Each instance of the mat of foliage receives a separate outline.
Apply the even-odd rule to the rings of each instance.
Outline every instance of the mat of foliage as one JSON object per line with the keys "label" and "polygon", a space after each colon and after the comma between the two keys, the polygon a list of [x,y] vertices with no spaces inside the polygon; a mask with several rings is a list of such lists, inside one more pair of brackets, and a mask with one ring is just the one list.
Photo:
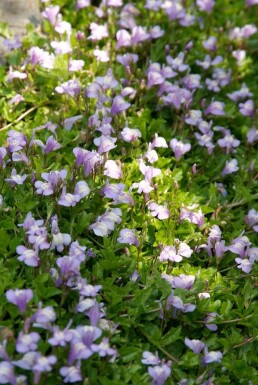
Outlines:
{"label": "mat of foliage", "polygon": [[1,169],[0,214],[0,384],[22,385],[74,383],[96,385],[164,385],[258,384],[258,280],[258,220],[257,97],[258,67],[257,0],[151,0],[130,2],[119,0],[90,1],[86,0],[42,0],[42,26],[29,25],[25,37],[10,35],[6,24],[0,24],[7,52],[5,62],[0,68],[0,165]]}

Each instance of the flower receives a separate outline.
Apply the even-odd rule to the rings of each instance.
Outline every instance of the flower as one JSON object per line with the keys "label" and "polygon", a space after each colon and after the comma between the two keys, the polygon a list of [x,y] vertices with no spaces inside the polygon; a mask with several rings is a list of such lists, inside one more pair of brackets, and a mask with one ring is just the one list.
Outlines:
{"label": "flower", "polygon": [[26,310],[27,304],[33,297],[33,291],[30,289],[25,289],[21,290],[19,289],[15,289],[13,290],[11,289],[6,292],[6,297],[7,301],[17,306],[20,312],[25,312]]}
{"label": "flower", "polygon": [[122,243],[131,244],[129,245],[134,245],[137,247],[141,246],[140,245],[140,243],[137,237],[136,238],[135,230],[132,230],[128,228],[124,228],[126,229],[121,230],[119,234],[119,239],[118,237],[117,242]]}
{"label": "flower", "polygon": [[186,152],[190,151],[191,147],[192,146],[188,143],[184,144],[183,142],[179,141],[175,138],[170,141],[170,146],[172,150],[174,153],[176,159],[179,160]]}
{"label": "flower", "polygon": [[162,251],[159,257],[159,261],[163,261],[170,260],[168,261],[178,262],[182,261],[183,257],[186,258],[190,258],[193,252],[189,246],[185,243],[178,240],[175,240],[175,246],[165,246]]}
{"label": "flower", "polygon": [[185,345],[191,349],[194,353],[200,354],[203,349],[204,349],[205,345],[202,341],[193,339],[194,340],[191,340],[186,337],[184,341]]}
{"label": "flower", "polygon": [[224,168],[222,172],[222,176],[224,176],[230,174],[231,174],[238,171],[239,170],[238,163],[237,159],[231,159],[230,161],[226,161],[225,167]]}
{"label": "flower", "polygon": [[117,114],[122,112],[129,108],[131,105],[131,104],[127,102],[120,96],[116,96],[113,100],[112,106],[111,109],[111,114],[113,115],[117,115]]}

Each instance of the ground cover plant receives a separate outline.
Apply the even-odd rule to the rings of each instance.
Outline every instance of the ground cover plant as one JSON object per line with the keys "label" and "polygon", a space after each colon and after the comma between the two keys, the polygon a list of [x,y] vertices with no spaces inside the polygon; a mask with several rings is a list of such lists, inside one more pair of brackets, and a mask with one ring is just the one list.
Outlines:
{"label": "ground cover plant", "polygon": [[42,27],[28,25],[26,37],[10,36],[6,25],[1,23],[1,33],[8,51],[5,64],[0,67],[0,139],[1,194],[0,223],[0,384],[24,385],[73,383],[97,385],[167,385],[258,384],[258,308],[257,304],[258,242],[257,88],[258,76],[257,0],[143,0],[132,2],[117,0],[92,1],[86,0],[42,0]]}

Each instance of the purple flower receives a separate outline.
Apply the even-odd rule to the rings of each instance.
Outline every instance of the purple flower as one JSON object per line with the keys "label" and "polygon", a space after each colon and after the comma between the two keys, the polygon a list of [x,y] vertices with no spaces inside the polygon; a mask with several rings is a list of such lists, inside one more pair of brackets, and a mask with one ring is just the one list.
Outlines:
{"label": "purple flower", "polygon": [[[77,0],[76,5],[76,9],[82,9],[89,6],[90,4],[90,0]],[[65,382],[67,382],[66,380]]]}
{"label": "purple flower", "polygon": [[179,274],[179,276],[171,276],[164,273],[162,274],[162,278],[166,280],[172,287],[173,288],[181,288],[186,290],[190,290],[193,287],[195,279],[195,276],[191,275]]}
{"label": "purple flower", "polygon": [[191,340],[187,338],[185,338],[184,342],[186,346],[190,348],[194,353],[200,354],[203,349],[204,349],[205,345],[202,341],[193,339],[194,340]]}
{"label": "purple flower", "polygon": [[97,352],[100,357],[104,357],[107,355],[114,355],[116,354],[116,350],[110,347],[108,338],[103,338],[103,340],[99,343],[101,344],[93,344],[92,343],[91,348],[93,352]]}
{"label": "purple flower", "polygon": [[0,384],[6,384],[17,385],[17,381],[15,376],[14,371],[13,365],[10,362],[4,361],[0,363]]}
{"label": "purple flower", "polygon": [[98,145],[98,152],[101,156],[104,152],[105,153],[116,147],[115,143],[117,140],[117,138],[114,138],[110,136],[102,135],[99,137],[94,139],[94,143],[97,147]]}
{"label": "purple flower", "polygon": [[41,308],[42,304],[40,302],[39,307],[39,309],[35,312],[32,318],[33,323],[34,321],[34,326],[40,327],[45,329],[49,329],[51,325],[50,324],[50,323],[55,321],[56,317],[54,309],[50,306],[46,306],[45,308]]}
{"label": "purple flower", "polygon": [[206,350],[205,348],[205,353],[203,359],[203,363],[206,365],[210,363],[217,362],[221,362],[223,355],[220,351],[214,351],[208,352],[207,348]]}
{"label": "purple flower", "polygon": [[252,144],[257,141],[258,141],[258,130],[256,128],[252,128],[248,131],[247,136],[247,142],[248,144]]}
{"label": "purple flower", "polygon": [[20,353],[26,353],[30,351],[37,350],[37,344],[40,339],[40,335],[38,333],[34,332],[27,334],[22,333],[24,332],[20,332],[18,337],[16,341],[16,351]]}
{"label": "purple flower", "polygon": [[122,30],[118,30],[116,34],[117,43],[116,46],[117,49],[121,47],[127,47],[131,46],[131,35],[124,29],[120,29]]}
{"label": "purple flower", "polygon": [[206,50],[210,51],[214,51],[213,52],[217,50],[217,40],[215,36],[210,36],[207,40],[203,42],[203,46]]}
{"label": "purple flower", "polygon": [[123,174],[122,175],[121,165],[116,162],[113,160],[107,160],[104,166],[105,169],[104,174],[105,175],[111,178],[115,179],[119,179],[121,178]]}
{"label": "purple flower", "polygon": [[182,261],[183,257],[186,258],[190,258],[193,252],[189,246],[185,243],[178,240],[175,240],[175,246],[165,246],[162,251],[159,257],[159,261],[163,261],[170,260],[168,261],[178,262]]}
{"label": "purple flower", "polygon": [[189,68],[189,65],[184,64],[184,58],[185,54],[182,52],[180,52],[178,56],[174,59],[170,56],[167,56],[166,59],[168,64],[171,65],[172,69],[175,70],[180,71],[178,72],[183,72]]}
{"label": "purple flower", "polygon": [[155,355],[148,351],[144,351],[143,353],[143,357],[141,361],[143,364],[148,365],[157,365],[161,362],[157,354]]}
{"label": "purple flower", "polygon": [[37,251],[30,249],[25,248],[27,247],[20,245],[22,246],[18,246],[16,249],[17,254],[19,254],[18,260],[23,262],[28,266],[36,267],[39,266],[39,262],[40,262],[39,258],[38,253]]}
{"label": "purple flower", "polygon": [[209,114],[217,116],[221,116],[225,115],[224,109],[225,105],[225,103],[217,101],[213,101],[208,107],[205,112],[206,115],[210,115]]}
{"label": "purple flower", "polygon": [[239,265],[237,267],[246,273],[250,273],[252,269],[253,264],[254,263],[249,260],[250,259],[235,258],[235,262]]}
{"label": "purple flower", "polygon": [[5,181],[9,183],[11,187],[13,187],[17,185],[22,185],[26,179],[27,177],[27,175],[26,174],[22,175],[18,175],[16,169],[12,169],[12,172],[10,178],[6,178]]}
{"label": "purple flower", "polygon": [[165,382],[167,378],[171,375],[171,371],[170,366],[168,363],[166,365],[165,363],[160,365],[154,366],[149,366],[148,368],[148,372],[152,379],[152,385],[164,385]]}
{"label": "purple flower", "polygon": [[54,326],[53,330],[53,334],[51,338],[48,339],[48,343],[52,345],[53,346],[66,346],[67,342],[69,342],[72,340],[73,336],[73,335],[72,331],[66,329],[62,330],[60,330],[58,326]]}
{"label": "purple flower", "polygon": [[95,49],[94,51],[94,55],[97,59],[99,61],[105,63],[110,61],[110,59],[109,54],[107,50],[103,50]]}
{"label": "purple flower", "polygon": [[8,144],[8,148],[7,148],[9,152],[16,152],[20,150],[24,147],[26,146],[27,142],[26,138],[24,134],[14,130],[10,130],[8,133],[8,137],[7,140]]}
{"label": "purple flower", "polygon": [[140,130],[136,129],[132,129],[128,127],[124,127],[120,134],[122,138],[125,142],[131,142],[135,141],[141,137],[142,136]]}
{"label": "purple flower", "polygon": [[211,13],[212,10],[215,4],[215,1],[213,0],[197,0],[196,3],[200,11],[205,11],[203,12]]}
{"label": "purple flower", "polygon": [[44,11],[42,13],[43,18],[47,19],[53,26],[55,25],[57,20],[57,16],[60,10],[60,8],[57,4],[57,6],[52,6],[46,7]]}
{"label": "purple flower", "polygon": [[58,252],[62,252],[64,250],[64,246],[66,246],[70,244],[71,242],[71,237],[69,234],[63,233],[60,232],[57,221],[57,216],[55,216],[51,218],[52,223],[51,224],[51,230],[52,238],[51,249],[52,249],[56,248]]}
{"label": "purple flower", "polygon": [[127,244],[134,245],[137,247],[141,246],[140,245],[140,243],[137,237],[136,238],[135,230],[132,230],[128,228],[124,228],[126,229],[121,230],[119,234],[119,239],[118,237],[117,242],[124,244],[124,243]]}
{"label": "purple flower", "polygon": [[167,310],[171,309],[171,307],[173,307],[178,310],[182,311],[184,313],[192,312],[196,309],[196,305],[190,304],[191,303],[184,304],[181,298],[177,296],[174,296],[174,295],[173,291],[172,294],[168,297],[167,302],[167,307],[166,305]]}
{"label": "purple flower", "polygon": [[113,100],[112,106],[111,109],[111,114],[113,115],[117,115],[117,114],[122,112],[129,108],[131,105],[131,104],[127,102],[120,96],[116,96]]}
{"label": "purple flower", "polygon": [[168,209],[167,208],[166,203],[164,206],[160,205],[156,204],[158,203],[153,202],[148,205],[148,207],[151,211],[151,215],[154,217],[156,217],[161,220],[167,219],[170,217],[170,213]]}
{"label": "purple flower", "polygon": [[72,48],[69,41],[52,41],[50,44],[53,49],[54,47],[55,54],[57,55],[61,55],[68,54],[72,52]]}
{"label": "purple flower", "polygon": [[[206,328],[207,328],[212,331],[216,331],[218,328],[216,324],[212,324],[211,322],[215,320],[218,315],[217,313],[213,312],[211,313],[209,313],[205,319],[205,324]],[[210,298],[208,297],[206,296],[206,298]]]}
{"label": "purple flower", "polygon": [[93,21],[90,25],[91,34],[90,35],[88,38],[89,40],[96,41],[102,40],[104,38],[109,36],[108,31],[107,24],[103,25],[99,25],[94,22]]}
{"label": "purple flower", "polygon": [[17,104],[25,100],[23,96],[22,95],[17,93],[13,98],[8,101],[9,106],[10,105],[15,104]]}
{"label": "purple flower", "polygon": [[203,226],[204,222],[204,216],[200,208],[198,211],[192,211],[198,206],[196,205],[191,205],[193,206],[186,207],[182,207],[180,211],[180,220],[186,220],[194,224],[197,224],[200,228]]}
{"label": "purple flower", "polygon": [[230,174],[231,174],[238,171],[239,170],[238,163],[237,159],[231,159],[230,161],[226,161],[225,167],[224,168],[222,172],[222,176],[224,176]]}
{"label": "purple flower", "polygon": [[62,85],[55,88],[55,91],[60,94],[66,94],[72,96],[70,97],[75,97],[75,96],[80,94],[81,90],[81,88],[77,79],[73,79],[66,82],[62,84]]}
{"label": "purple flower", "polygon": [[254,209],[250,209],[245,219],[246,224],[250,227],[251,227],[258,223],[258,212]]}
{"label": "purple flower", "polygon": [[24,290],[15,289],[13,290],[11,289],[7,291],[6,294],[7,301],[17,306],[20,312],[25,312],[26,310],[27,304],[33,297],[33,291],[30,289],[22,289]]}
{"label": "purple flower", "polygon": [[175,138],[170,141],[170,146],[172,150],[174,153],[176,159],[179,160],[186,152],[190,151],[191,147],[192,146],[188,143],[184,144],[183,142],[179,141]]}
{"label": "purple flower", "polygon": [[[77,365],[78,366],[65,366],[60,369],[60,375],[61,373],[62,377],[65,377],[63,381],[65,382],[63,383],[71,383],[78,382],[83,380],[80,369],[81,368]],[[77,5],[79,1],[86,1],[84,0],[77,0]]]}
{"label": "purple flower", "polygon": [[239,106],[239,112],[244,116],[253,117],[254,113],[255,113],[254,104],[253,100],[248,100],[244,103],[240,103]]}
{"label": "purple flower", "polygon": [[240,145],[240,141],[236,139],[235,139],[233,135],[229,134],[230,135],[225,135],[223,139],[219,139],[218,142],[219,147],[224,148],[226,149],[226,153],[229,154],[233,148],[235,148],[239,146]]}
{"label": "purple flower", "polygon": [[33,371],[38,372],[50,372],[52,369],[52,365],[54,365],[55,364],[57,360],[56,356],[52,355],[45,357],[41,355],[37,357],[35,362],[32,368]]}
{"label": "purple flower", "polygon": [[25,73],[23,73],[19,71],[13,71],[12,67],[9,68],[9,69],[7,81],[10,82],[14,79],[18,79],[22,80],[27,79],[27,74]]}

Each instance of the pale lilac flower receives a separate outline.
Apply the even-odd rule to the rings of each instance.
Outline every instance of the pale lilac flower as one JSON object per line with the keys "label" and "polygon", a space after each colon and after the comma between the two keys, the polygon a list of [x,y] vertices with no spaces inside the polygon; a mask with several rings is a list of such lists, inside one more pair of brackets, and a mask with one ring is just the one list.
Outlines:
{"label": "pale lilac flower", "polygon": [[248,238],[249,237],[244,236],[240,236],[232,240],[232,242],[231,245],[227,247],[227,250],[231,251],[231,252],[239,255],[242,259],[246,257],[247,256],[249,251],[249,247],[251,244],[251,243]]}
{"label": "pale lilac flower", "polygon": [[170,213],[168,209],[166,204],[162,205],[158,205],[157,203],[153,202],[148,205],[148,207],[151,211],[151,215],[154,217],[156,217],[161,220],[167,219],[170,217]]}
{"label": "pale lilac flower", "polygon": [[53,49],[54,47],[54,51],[56,55],[62,55],[72,53],[72,48],[69,41],[52,41],[50,44]]}
{"label": "pale lilac flower", "polygon": [[66,94],[72,96],[70,97],[74,97],[80,94],[81,90],[81,88],[77,79],[73,79],[66,82],[61,85],[62,86],[57,86],[55,89],[56,92],[60,94]]}
{"label": "pale lilac flower", "polygon": [[54,65],[54,61],[55,57],[53,53],[50,53],[38,47],[31,47],[28,52],[29,56],[28,61],[29,62],[34,66],[37,64],[38,64],[44,68],[51,69],[52,69]]}
{"label": "pale lilac flower", "polygon": [[132,30],[131,41],[132,45],[136,45],[149,39],[150,39],[150,34],[148,33],[147,32],[145,27],[139,26],[134,26]]}
{"label": "pale lilac flower", "polygon": [[230,161],[226,161],[225,167],[224,168],[222,172],[222,176],[228,175],[238,171],[239,170],[238,163],[237,159],[231,159]]}
{"label": "pale lilac flower", "polygon": [[57,360],[56,356],[52,355],[45,357],[41,355],[37,357],[35,362],[32,368],[33,371],[38,372],[50,372],[52,369],[52,365],[54,365],[55,364]]}
{"label": "pale lilac flower", "polygon": [[18,260],[23,262],[28,266],[36,267],[39,266],[39,262],[40,262],[39,258],[38,253],[37,251],[32,249],[28,249],[24,246],[18,246],[16,249],[17,254],[19,254]]}
{"label": "pale lilac flower", "polygon": [[9,51],[22,47],[22,44],[19,38],[19,35],[17,34],[15,34],[15,36],[13,40],[9,39],[3,39],[2,43],[7,49]]}
{"label": "pale lilac flower", "polygon": [[158,25],[155,26],[150,29],[150,36],[152,39],[156,39],[164,35],[165,31],[161,29],[162,28]]}
{"label": "pale lilac flower", "polygon": [[251,227],[258,223],[258,212],[254,209],[250,209],[245,219],[245,223],[249,226]]}
{"label": "pale lilac flower", "polygon": [[256,128],[252,128],[248,131],[247,136],[247,143],[252,144],[257,141],[258,141],[258,130]]}
{"label": "pale lilac flower", "polygon": [[19,79],[23,80],[27,78],[27,74],[25,73],[23,73],[19,71],[13,71],[12,67],[10,67],[9,70],[8,74],[7,81],[10,82],[14,79]]}
{"label": "pale lilac flower", "polygon": [[[205,321],[205,324],[206,328],[207,328],[212,331],[216,331],[218,328],[216,324],[212,324],[212,321],[214,321],[218,315],[217,313],[213,312],[212,312],[208,314],[204,321]],[[206,296],[206,298],[210,298],[208,297]]]}
{"label": "pale lilac flower", "polygon": [[257,5],[258,4],[258,0],[246,0],[246,4],[249,8],[249,6]]}
{"label": "pale lilac flower", "polygon": [[62,206],[69,207],[73,207],[79,202],[80,198],[80,196],[76,194],[75,195],[70,193],[66,193],[66,189],[63,189],[62,193],[58,201],[58,204]]}
{"label": "pale lilac flower", "polygon": [[244,116],[253,117],[253,116],[255,112],[254,104],[253,100],[248,100],[244,103],[240,103],[239,106],[239,112]]}
{"label": "pale lilac flower", "polygon": [[26,138],[24,134],[15,130],[10,130],[8,133],[8,139],[7,137],[8,146],[7,148],[9,152],[15,152],[20,150],[24,147],[26,146],[27,142]]}
{"label": "pale lilac flower", "polygon": [[60,10],[60,8],[57,4],[57,6],[52,6],[46,7],[44,11],[42,13],[43,18],[47,19],[53,26],[55,25],[57,20],[57,16]]}
{"label": "pale lilac flower", "polygon": [[131,142],[135,141],[140,138],[142,137],[140,130],[133,128],[135,129],[132,129],[128,127],[124,127],[120,134],[122,138],[125,142]]}
{"label": "pale lilac flower", "polygon": [[100,135],[102,136],[94,139],[94,143],[97,147],[98,145],[98,151],[99,155],[101,155],[115,148],[116,146],[115,144],[117,140],[117,138],[114,138],[110,136],[102,135]]}
{"label": "pale lilac flower", "polygon": [[16,351],[20,353],[26,353],[30,351],[37,350],[37,344],[40,339],[40,335],[38,333],[34,332],[27,334],[22,333],[24,332],[20,332],[18,337],[16,341]]}
{"label": "pale lilac flower", "polygon": [[76,9],[82,9],[89,6],[90,4],[90,0],[77,0],[76,5]]}
{"label": "pale lilac flower", "polygon": [[189,246],[185,243],[178,240],[175,240],[175,246],[165,246],[161,252],[159,259],[160,261],[164,261],[169,260],[174,262],[178,262],[182,261],[183,257],[186,258],[190,258],[193,252]]}
{"label": "pale lilac flower", "polygon": [[94,53],[94,55],[97,59],[99,61],[105,63],[105,62],[109,62],[110,60],[109,54],[107,50],[105,50],[95,49],[93,53]]}
{"label": "pale lilac flower", "polygon": [[58,226],[57,221],[57,216],[55,216],[51,218],[52,223],[51,224],[51,230],[52,238],[51,249],[52,249],[56,248],[58,252],[62,252],[63,251],[65,246],[69,245],[71,242],[71,237],[69,234],[65,233],[61,233]]}
{"label": "pale lilac flower", "polygon": [[200,354],[203,349],[204,349],[205,345],[202,341],[193,339],[194,340],[191,340],[186,337],[184,341],[185,345],[191,349],[194,353]]}
{"label": "pale lilac flower", "polygon": [[185,153],[190,151],[191,147],[192,146],[188,143],[185,144],[181,141],[176,140],[175,138],[170,141],[170,146],[172,150],[174,153],[176,159],[179,160]]}
{"label": "pale lilac flower", "polygon": [[135,230],[131,230],[131,229],[126,228],[122,230],[121,230],[119,234],[119,239],[118,237],[117,242],[122,243],[133,245],[134,245],[137,247],[141,246],[140,245],[140,243],[137,237],[136,238]]}
{"label": "pale lilac flower", "polygon": [[16,104],[17,104],[25,100],[23,96],[21,94],[17,93],[14,97],[9,100],[8,103],[9,105]]}
{"label": "pale lilac flower", "polygon": [[88,185],[85,181],[80,181],[76,183],[74,191],[74,195],[78,195],[81,200],[90,194],[90,189]]}
{"label": "pale lilac flower", "polygon": [[119,179],[121,178],[123,174],[122,175],[121,165],[116,162],[113,160],[107,160],[104,166],[105,170],[104,171],[104,175],[105,175],[111,178],[115,179]]}
{"label": "pale lilac flower", "polygon": [[9,183],[10,186],[13,187],[17,185],[22,185],[26,179],[27,177],[27,175],[26,174],[22,175],[18,175],[16,169],[12,169],[12,172],[10,178],[6,178],[5,181]]}
{"label": "pale lilac flower", "polygon": [[127,102],[120,96],[116,96],[113,100],[112,106],[111,109],[111,114],[113,115],[117,115],[117,114],[122,112],[129,108],[131,105],[131,104]]}
{"label": "pale lilac flower", "polygon": [[217,362],[221,362],[223,355],[220,351],[214,351],[208,352],[207,348],[206,347],[205,352],[203,359],[203,362],[205,365],[210,363]]}
{"label": "pale lilac flower", "polygon": [[110,347],[108,338],[103,338],[103,340],[99,343],[101,344],[93,344],[92,343],[91,348],[93,352],[97,352],[100,357],[104,357],[107,355],[114,355],[116,352],[116,350]]}
{"label": "pale lilac flower", "polygon": [[239,66],[243,63],[246,58],[246,52],[245,50],[237,49],[232,52],[232,56],[237,60],[237,65]]}
{"label": "pale lilac flower", "polygon": [[63,124],[65,129],[68,131],[70,131],[74,124],[76,122],[82,118],[84,116],[80,115],[78,115],[76,116],[64,119],[64,124]]}
{"label": "pale lilac flower", "polygon": [[107,24],[101,25],[99,25],[94,22],[93,21],[90,25],[91,34],[88,38],[89,40],[96,41],[102,40],[104,38],[109,36],[108,33],[108,31]]}
{"label": "pale lilac flower", "polygon": [[123,29],[119,30],[118,30],[116,34],[117,43],[116,46],[117,49],[121,47],[127,47],[131,46],[131,36],[128,32],[127,30]]}
{"label": "pale lilac flower", "polygon": [[[65,366],[60,369],[60,373],[62,377],[64,377],[63,381],[65,382],[63,383],[71,383],[78,382],[83,380],[81,372],[79,366]],[[77,5],[79,1],[86,1],[84,0],[77,0]]]}
{"label": "pale lilac flower", "polygon": [[33,291],[30,289],[22,289],[24,290],[15,289],[13,290],[11,289],[6,292],[6,297],[7,301],[17,306],[20,312],[25,312],[26,310],[27,304],[33,297]]}
{"label": "pale lilac flower", "polygon": [[151,148],[168,148],[168,146],[165,139],[157,134],[156,132],[154,138],[151,143]]}
{"label": "pale lilac flower", "polygon": [[152,385],[164,385],[164,384],[166,380],[171,374],[171,370],[169,365],[164,363],[159,366],[149,366],[148,368],[148,372],[152,379]]}
{"label": "pale lilac flower", "polygon": [[148,365],[158,365],[161,361],[156,352],[156,355],[154,355],[150,352],[148,351],[144,351],[143,353],[143,357],[141,361],[143,364]]}
{"label": "pale lilac flower", "polygon": [[81,71],[85,63],[84,60],[76,60],[70,59],[68,65],[68,71],[71,72]]}
{"label": "pale lilac flower", "polygon": [[172,69],[180,72],[184,72],[185,70],[189,68],[189,65],[184,64],[184,60],[185,54],[182,52],[181,51],[175,59],[174,60],[171,56],[167,56],[166,59],[168,64],[171,65]]}
{"label": "pale lilac flower", "polygon": [[233,135],[230,134],[225,136],[223,137],[225,138],[219,139],[217,143],[218,143],[219,147],[224,148],[225,148],[227,154],[229,154],[232,150],[240,145],[240,141],[236,139],[235,138]]}
{"label": "pale lilac flower", "polygon": [[217,101],[213,101],[208,107],[205,112],[206,115],[212,114],[210,115],[220,116],[225,115],[224,109],[225,105],[225,103]]}
{"label": "pale lilac flower", "polygon": [[248,259],[236,258],[235,257],[235,262],[238,264],[237,267],[238,268],[245,272],[246,273],[250,273],[252,270],[253,263]]}
{"label": "pale lilac flower", "polygon": [[41,308],[42,304],[41,302],[39,305],[39,309],[35,312],[32,318],[33,323],[34,321],[34,326],[39,327],[46,329],[49,329],[51,322],[54,322],[56,319],[56,315],[54,310],[53,307],[49,306],[44,307],[46,308]]}
{"label": "pale lilac flower", "polygon": [[211,13],[212,10],[215,4],[215,1],[213,0],[197,0],[196,3],[200,11],[205,11],[203,12]]}
{"label": "pale lilac flower", "polygon": [[0,384],[6,384],[17,385],[17,381],[16,377],[14,373],[14,369],[12,364],[11,363],[7,361],[4,361],[0,363]]}
{"label": "pale lilac flower", "polygon": [[150,182],[146,180],[143,180],[138,183],[133,183],[132,186],[133,190],[134,188],[138,188],[137,192],[140,194],[143,192],[144,194],[148,194],[155,189],[150,185]]}
{"label": "pale lilac flower", "polygon": [[207,40],[202,43],[202,44],[205,49],[209,51],[213,51],[213,52],[217,50],[217,38],[214,36],[210,36]]}
{"label": "pale lilac flower", "polygon": [[202,227],[204,223],[204,214],[203,214],[201,209],[197,210],[199,211],[194,211],[194,209],[196,209],[198,205],[191,205],[193,206],[181,207],[180,214],[180,220],[186,220],[194,224],[196,224],[200,227]]}
{"label": "pale lilac flower", "polygon": [[185,119],[185,122],[190,125],[194,126],[198,125],[198,124],[202,119],[202,112],[199,110],[190,110],[188,114]]}
{"label": "pale lilac flower", "polygon": [[48,339],[48,343],[52,345],[53,346],[66,346],[68,342],[70,342],[73,338],[73,334],[71,330],[67,330],[67,328],[63,329],[65,330],[60,330],[58,326],[54,326],[53,330],[53,334],[51,338]]}
{"label": "pale lilac flower", "polygon": [[191,275],[179,274],[179,276],[173,276],[163,273],[162,276],[162,278],[166,280],[172,287],[173,288],[181,288],[186,290],[190,290],[193,287],[195,279],[195,276]]}
{"label": "pale lilac flower", "polygon": [[171,307],[173,307],[178,310],[182,311],[184,313],[192,312],[196,309],[196,305],[190,304],[191,303],[184,304],[181,298],[177,296],[174,296],[174,295],[173,291],[172,294],[168,297],[167,302],[167,307],[166,305],[167,310],[171,309]]}
{"label": "pale lilac flower", "polygon": [[249,89],[246,85],[247,84],[243,83],[240,90],[236,91],[232,93],[226,95],[230,98],[230,99],[236,102],[239,102],[237,101],[242,100],[253,96],[253,92],[252,94]]}

